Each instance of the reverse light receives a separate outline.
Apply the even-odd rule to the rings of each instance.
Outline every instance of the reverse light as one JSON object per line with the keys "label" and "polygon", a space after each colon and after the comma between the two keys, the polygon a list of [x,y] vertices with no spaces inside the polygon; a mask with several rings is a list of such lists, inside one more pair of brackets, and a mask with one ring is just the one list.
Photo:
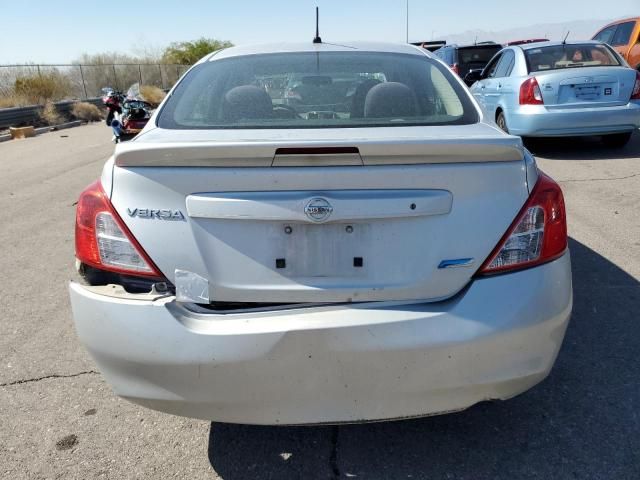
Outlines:
{"label": "reverse light", "polygon": [[81,194],[77,204],[75,236],[76,256],[79,261],[90,266],[100,269],[123,274],[159,278],[163,276],[135,239],[115,210],[103,189],[100,182],[96,181],[87,187]]}
{"label": "reverse light", "polygon": [[488,274],[504,272],[533,266],[548,262],[560,257],[565,251],[567,247],[567,237],[566,214],[562,192],[558,184],[544,173],[539,172],[538,180],[527,202],[496,247],[479,270],[478,274]]}
{"label": "reverse light", "polygon": [[535,77],[531,77],[524,81],[520,87],[519,100],[519,105],[540,105],[544,104],[543,98],[540,90],[539,85]]}
{"label": "reverse light", "polygon": [[632,93],[631,98],[631,100],[640,100],[640,71],[636,71],[636,79]]}

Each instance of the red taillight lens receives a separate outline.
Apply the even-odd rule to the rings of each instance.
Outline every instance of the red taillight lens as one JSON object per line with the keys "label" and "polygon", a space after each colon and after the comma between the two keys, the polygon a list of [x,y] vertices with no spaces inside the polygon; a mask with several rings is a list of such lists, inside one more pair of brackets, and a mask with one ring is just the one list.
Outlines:
{"label": "red taillight lens", "polygon": [[636,71],[636,79],[632,93],[631,98],[631,100],[640,100],[640,71]]}
{"label": "red taillight lens", "polygon": [[519,269],[544,263],[560,257],[565,251],[567,247],[567,237],[566,214],[562,192],[558,184],[544,173],[539,172],[539,178],[528,200],[506,233],[480,269],[478,274],[489,274]]}
{"label": "red taillight lens", "polygon": [[520,86],[519,103],[521,105],[539,105],[544,104],[543,98],[540,90],[539,85],[535,77],[530,77]]}
{"label": "red taillight lens", "polygon": [[163,276],[135,239],[117,213],[103,190],[100,182],[96,181],[87,187],[81,194],[77,205],[75,235],[76,257],[83,263],[100,269],[128,275],[163,278]]}
{"label": "red taillight lens", "polygon": [[453,72],[459,75],[459,66],[456,62],[455,64],[451,65],[451,68]]}
{"label": "red taillight lens", "polygon": [[290,89],[288,90],[286,90],[284,94],[284,97],[288,99],[301,100],[302,98],[300,94],[294,90]]}

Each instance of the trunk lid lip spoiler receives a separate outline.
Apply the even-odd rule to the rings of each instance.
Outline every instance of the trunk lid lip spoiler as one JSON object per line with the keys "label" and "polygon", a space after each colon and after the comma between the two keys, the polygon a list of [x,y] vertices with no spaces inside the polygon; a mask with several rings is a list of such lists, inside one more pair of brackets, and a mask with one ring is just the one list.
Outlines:
{"label": "trunk lid lip spoiler", "polygon": [[[406,138],[360,141],[347,140],[329,141],[235,141],[218,142],[214,141],[200,142],[136,142],[118,145],[114,155],[115,165],[119,167],[266,167],[348,165],[378,165],[471,163],[523,161],[524,151],[520,138],[496,135],[480,137],[476,136],[438,139],[429,138],[425,139]],[[352,153],[342,153],[287,155],[278,154],[278,149],[332,149],[339,152],[347,148]]]}

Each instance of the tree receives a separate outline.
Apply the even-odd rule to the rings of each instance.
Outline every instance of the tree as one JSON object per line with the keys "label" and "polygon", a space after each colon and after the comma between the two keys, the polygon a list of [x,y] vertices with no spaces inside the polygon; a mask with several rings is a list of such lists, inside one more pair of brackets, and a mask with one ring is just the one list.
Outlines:
{"label": "tree", "polygon": [[233,46],[232,42],[206,38],[203,37],[194,41],[186,42],[172,42],[165,50],[163,56],[163,62],[168,63],[192,65],[206,55],[214,51]]}

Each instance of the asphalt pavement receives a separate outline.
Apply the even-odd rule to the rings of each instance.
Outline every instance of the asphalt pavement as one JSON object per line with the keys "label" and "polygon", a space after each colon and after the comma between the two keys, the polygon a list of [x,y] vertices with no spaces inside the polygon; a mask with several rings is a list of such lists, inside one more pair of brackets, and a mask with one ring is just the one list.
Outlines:
{"label": "asphalt pavement", "polygon": [[529,392],[505,402],[484,403],[460,413],[407,421],[326,427],[266,427],[217,424],[171,416],[144,409],[115,397],[74,335],[66,284],[73,275],[73,239],[74,205],[81,190],[97,177],[112,148],[109,130],[101,123],[0,144],[0,244],[1,300],[0,321],[0,477],[10,479],[174,478],[243,480],[262,479],[631,479],[640,479],[640,136],[638,132],[624,150],[607,149],[594,140],[569,139],[538,142],[532,146],[541,167],[562,184],[567,204],[574,285],[574,312],[560,356],[549,378]]}

